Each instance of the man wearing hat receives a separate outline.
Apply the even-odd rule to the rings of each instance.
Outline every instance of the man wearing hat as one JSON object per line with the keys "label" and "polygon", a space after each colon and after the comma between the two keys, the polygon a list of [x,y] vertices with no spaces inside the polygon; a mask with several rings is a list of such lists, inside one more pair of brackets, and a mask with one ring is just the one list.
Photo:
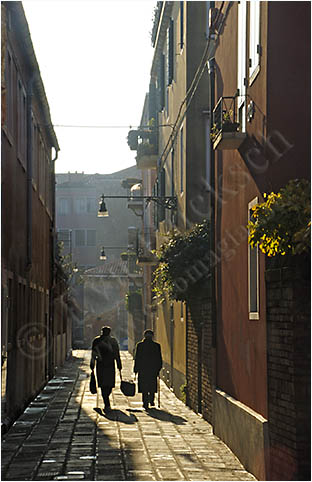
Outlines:
{"label": "man wearing hat", "polygon": [[111,410],[109,396],[115,386],[115,359],[117,364],[117,368],[121,371],[122,367],[119,350],[119,346],[117,340],[113,337],[110,336],[111,329],[108,325],[107,326],[102,327],[102,335],[94,338],[92,345],[92,352],[90,364],[90,367],[93,372],[96,362],[96,371],[97,385],[101,388],[104,404],[104,411],[107,412]]}
{"label": "man wearing hat", "polygon": [[157,391],[157,377],[162,367],[162,361],[161,348],[160,344],[153,341],[154,332],[149,329],[144,332],[144,338],[141,342],[137,343],[134,358],[135,362],[134,367],[134,372],[138,374],[138,391],[142,393],[143,407],[148,410],[150,404],[151,406],[155,406],[154,400],[155,394]]}

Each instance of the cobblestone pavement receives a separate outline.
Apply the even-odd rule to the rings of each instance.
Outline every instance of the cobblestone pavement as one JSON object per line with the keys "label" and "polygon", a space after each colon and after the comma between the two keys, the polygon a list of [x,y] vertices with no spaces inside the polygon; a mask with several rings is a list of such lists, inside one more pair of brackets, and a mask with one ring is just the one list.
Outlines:
{"label": "cobblestone pavement", "polygon": [[[118,379],[112,397],[112,412],[106,415],[102,413],[103,401],[101,396],[92,395],[89,390],[89,369],[90,351],[77,350],[18,419],[4,437],[2,445],[2,480],[107,480],[111,481],[120,480],[195,480],[257,480],[246,471],[227,446],[212,434],[212,426],[186,407],[161,381],[161,407],[146,411],[142,409],[141,394],[128,399],[120,392]],[[133,365],[132,358],[128,352],[122,352],[123,368],[123,378],[130,377]]]}

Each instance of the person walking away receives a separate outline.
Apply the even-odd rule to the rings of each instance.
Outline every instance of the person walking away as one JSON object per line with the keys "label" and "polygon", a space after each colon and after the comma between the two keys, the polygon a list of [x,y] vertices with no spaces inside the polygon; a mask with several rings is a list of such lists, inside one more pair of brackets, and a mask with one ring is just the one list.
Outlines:
{"label": "person walking away", "polygon": [[135,361],[134,368],[134,374],[138,373],[138,391],[142,393],[143,409],[148,409],[150,404],[151,406],[155,406],[154,398],[157,391],[157,378],[162,367],[162,362],[161,347],[159,343],[153,341],[154,332],[149,329],[144,331],[144,339],[136,345],[134,360]]}
{"label": "person walking away", "polygon": [[102,334],[100,336],[95,337],[92,343],[92,351],[90,365],[91,370],[93,371],[96,364],[96,372],[97,384],[101,389],[104,405],[104,412],[110,411],[111,409],[109,397],[115,385],[115,360],[120,373],[122,369],[118,341],[110,335],[111,329],[108,325],[101,328]]}

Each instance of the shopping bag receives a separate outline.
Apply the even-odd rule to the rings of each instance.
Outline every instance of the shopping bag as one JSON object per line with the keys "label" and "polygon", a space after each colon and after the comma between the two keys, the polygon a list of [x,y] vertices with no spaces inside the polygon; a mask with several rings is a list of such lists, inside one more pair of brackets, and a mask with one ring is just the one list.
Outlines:
{"label": "shopping bag", "polygon": [[121,391],[125,396],[129,396],[131,397],[135,395],[135,384],[133,381],[129,381],[121,380],[121,384],[120,387]]}
{"label": "shopping bag", "polygon": [[90,385],[89,389],[92,394],[96,394],[97,392],[96,380],[95,375],[93,369],[91,372],[90,381]]}

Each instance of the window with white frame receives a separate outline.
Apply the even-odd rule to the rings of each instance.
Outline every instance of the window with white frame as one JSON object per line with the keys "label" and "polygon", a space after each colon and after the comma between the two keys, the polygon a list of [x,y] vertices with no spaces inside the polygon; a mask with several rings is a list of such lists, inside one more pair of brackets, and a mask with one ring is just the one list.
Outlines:
{"label": "window with white frame", "polygon": [[249,84],[252,83],[260,69],[260,0],[254,0],[249,2]]}
{"label": "window with white frame", "polygon": [[[248,304],[249,320],[259,320],[259,251],[257,246],[251,247],[248,243]],[[248,205],[248,221],[253,220],[253,213],[252,209],[258,202],[258,197],[255,197]]]}
{"label": "window with white frame", "polygon": [[238,39],[238,54],[237,75],[238,73],[237,82],[237,86],[239,91],[239,95],[237,104],[238,112],[238,117],[241,127],[242,132],[245,132],[246,128],[246,79],[247,75],[246,68],[246,48],[247,26],[247,4],[246,0],[242,0],[238,2]]}

